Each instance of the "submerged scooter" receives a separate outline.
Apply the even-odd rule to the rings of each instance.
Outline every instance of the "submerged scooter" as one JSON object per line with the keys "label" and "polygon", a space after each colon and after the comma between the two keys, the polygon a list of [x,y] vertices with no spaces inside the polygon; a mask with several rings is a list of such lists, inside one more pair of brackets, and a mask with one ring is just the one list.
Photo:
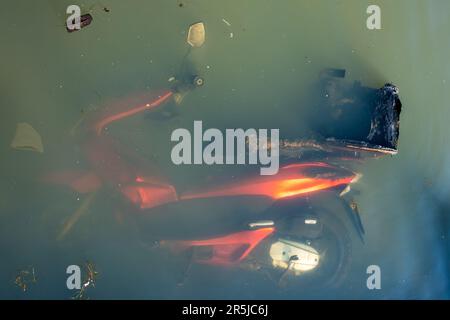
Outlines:
{"label": "submerged scooter", "polygon": [[[334,131],[320,119],[312,117],[310,122],[316,125],[318,134],[315,138],[304,140],[281,140],[280,153],[282,166],[276,175],[242,177],[235,182],[219,184],[191,190],[180,191],[145,160],[138,157],[133,150],[128,150],[103,132],[106,127],[117,121],[146,110],[155,110],[172,97],[203,85],[204,80],[195,74],[179,78],[175,87],[150,100],[145,96],[132,99],[126,106],[119,104],[117,109],[110,107],[88,121],[87,137],[81,145],[91,170],[70,174],[47,176],[47,181],[64,184],[81,193],[92,192],[108,184],[129,202],[138,226],[146,237],[151,234],[152,240],[177,252],[192,252],[192,262],[231,267],[252,266],[256,260],[259,269],[268,269],[280,274],[279,283],[289,275],[307,279],[319,269],[331,269],[326,272],[330,277],[325,283],[338,283],[332,275],[342,275],[348,267],[351,245],[346,228],[335,228],[333,215],[311,212],[308,207],[295,205],[293,211],[277,204],[300,199],[306,199],[329,190],[337,197],[348,191],[350,185],[358,180],[360,175],[347,167],[356,160],[361,160],[369,157],[396,153],[399,130],[399,117],[401,106],[396,86],[388,84],[380,89],[373,89],[355,85],[342,94],[335,88],[342,85],[329,74],[321,78],[318,89],[326,92],[324,101],[322,96],[318,100],[319,107],[332,113],[346,104],[356,105],[366,127],[347,134],[344,129],[350,122],[341,111],[336,113],[343,123],[332,118],[328,119],[342,127]],[[265,215],[264,221],[251,219],[237,227],[211,235],[202,235],[203,230],[194,231],[195,236],[185,238],[184,232],[173,236],[166,235],[170,228],[160,227],[165,223],[170,224],[180,218],[172,215],[155,214],[155,209],[177,204],[184,205],[189,201],[199,201],[237,197],[262,198],[273,204]],[[359,214],[354,220],[360,235],[364,232]],[[332,254],[337,256],[335,263],[329,263],[330,258],[323,258]],[[353,118],[352,109],[347,107],[349,118]],[[193,227],[186,223],[183,228]],[[274,207],[280,210],[271,211]]]}

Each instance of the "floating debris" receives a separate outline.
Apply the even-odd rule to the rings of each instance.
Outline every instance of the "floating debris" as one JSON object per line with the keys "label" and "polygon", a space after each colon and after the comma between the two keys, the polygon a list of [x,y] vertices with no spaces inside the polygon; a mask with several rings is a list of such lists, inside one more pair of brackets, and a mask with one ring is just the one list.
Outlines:
{"label": "floating debris", "polygon": [[93,287],[95,287],[95,282],[98,275],[98,273],[95,268],[94,264],[91,262],[87,261],[84,265],[85,272],[86,274],[85,279],[82,284],[80,289],[78,291],[73,297],[73,299],[78,300],[88,299],[86,296],[86,292],[88,288]]}
{"label": "floating debris", "polygon": [[226,25],[230,27],[231,25],[228,21],[223,18],[222,20]]}
{"label": "floating debris", "polygon": [[26,123],[18,123],[16,129],[15,135],[11,143],[11,147],[15,149],[22,150],[28,150],[43,153],[44,151],[42,140],[39,134],[30,124]]}
{"label": "floating debris", "polygon": [[187,39],[188,44],[189,44],[193,47],[200,47],[204,44],[205,40],[205,28],[203,23],[201,22],[197,22],[199,23],[192,24],[189,28]]}
{"label": "floating debris", "polygon": [[177,79],[173,76],[169,78],[168,81],[168,82],[172,82],[176,80]]}
{"label": "floating debris", "polygon": [[29,286],[29,284],[34,284],[38,281],[37,280],[34,267],[30,267],[29,269],[25,269],[20,271],[19,272],[15,279],[14,283],[24,292],[28,290]]}

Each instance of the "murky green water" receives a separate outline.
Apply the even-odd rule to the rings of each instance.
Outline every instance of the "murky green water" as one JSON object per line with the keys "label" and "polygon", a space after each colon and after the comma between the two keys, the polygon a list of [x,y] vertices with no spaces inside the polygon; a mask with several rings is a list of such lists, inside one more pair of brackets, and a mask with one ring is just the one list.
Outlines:
{"label": "murky green water", "polygon": [[[291,1],[283,0],[209,1],[177,0],[87,1],[77,2],[86,13],[90,9],[95,21],[79,32],[67,33],[65,29],[66,7],[74,1],[3,1],[0,16],[0,104],[1,108],[0,221],[0,297],[17,299],[38,298],[68,299],[74,294],[66,288],[66,266],[91,260],[99,271],[96,287],[88,292],[90,298],[348,298],[450,298],[449,208],[450,114],[448,104],[450,100],[450,4],[447,0],[375,1],[382,9],[382,30],[370,31],[366,28],[366,7],[374,1]],[[182,263],[166,251],[149,249],[127,210],[117,204],[118,195],[106,190],[98,194],[86,213],[63,240],[56,239],[64,223],[86,197],[70,190],[45,184],[38,179],[42,173],[54,169],[83,167],[81,149],[69,132],[81,117],[118,99],[134,93],[167,88],[169,78],[177,73],[189,47],[185,41],[188,25],[202,20],[206,27],[206,41],[204,47],[192,49],[188,59],[205,79],[205,85],[186,96],[175,117],[160,121],[142,113],[111,126],[109,133],[150,160],[182,190],[216,176],[235,176],[245,170],[241,167],[201,166],[174,166],[170,159],[170,134],[176,127],[192,128],[193,120],[203,120],[204,127],[227,128],[280,128],[280,136],[301,137],[309,128],[302,115],[311,110],[306,97],[320,70],[326,67],[346,68],[348,78],[377,88],[390,81],[399,87],[403,106],[398,155],[369,161],[360,166],[363,177],[355,187],[357,200],[366,231],[364,244],[352,233],[353,256],[348,277],[339,290],[313,290],[309,286],[281,289],[257,273],[238,269],[193,266],[183,286],[176,286]],[[218,201],[175,206],[157,210],[175,215],[195,213],[195,223],[207,230],[218,221],[239,220],[240,211],[257,212],[260,207]],[[43,154],[14,150],[10,146],[17,122],[28,122],[41,134],[45,150]],[[13,283],[18,271],[30,266],[35,268],[39,280],[24,293]],[[368,290],[366,268],[373,264],[381,266],[382,290]],[[174,218],[169,227],[183,231],[183,218]]]}

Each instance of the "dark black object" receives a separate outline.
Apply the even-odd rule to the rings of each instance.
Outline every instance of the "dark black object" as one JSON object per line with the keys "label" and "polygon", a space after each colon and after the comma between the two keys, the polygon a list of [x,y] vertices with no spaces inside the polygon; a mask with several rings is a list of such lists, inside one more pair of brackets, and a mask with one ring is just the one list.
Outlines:
{"label": "dark black object", "polygon": [[[399,96],[399,90],[395,85],[388,83],[379,89],[362,86],[360,82],[349,83],[341,78],[345,74],[345,70],[337,69],[328,69],[321,73],[319,84],[313,92],[312,103],[313,107],[308,117],[308,122],[311,127],[311,131],[315,133],[313,138],[308,142],[318,145],[322,150],[335,151],[339,148],[343,151],[356,152],[375,155],[380,154],[396,154],[398,144],[400,115],[402,106]],[[297,141],[300,146],[309,141]]]}
{"label": "dark black object", "polygon": [[399,120],[402,105],[398,96],[398,87],[388,83],[376,92],[375,105],[372,112],[371,127],[369,134],[367,136],[367,140],[369,143],[373,143],[393,149],[397,149],[397,146],[399,134]]}

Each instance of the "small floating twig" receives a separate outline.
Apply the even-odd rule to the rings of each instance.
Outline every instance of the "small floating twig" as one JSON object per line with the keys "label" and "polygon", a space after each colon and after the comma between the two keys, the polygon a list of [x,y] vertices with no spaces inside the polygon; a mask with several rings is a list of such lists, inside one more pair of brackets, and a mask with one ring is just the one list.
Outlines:
{"label": "small floating twig", "polygon": [[226,20],[223,18],[222,20],[227,26],[231,26],[231,23],[230,23]]}

